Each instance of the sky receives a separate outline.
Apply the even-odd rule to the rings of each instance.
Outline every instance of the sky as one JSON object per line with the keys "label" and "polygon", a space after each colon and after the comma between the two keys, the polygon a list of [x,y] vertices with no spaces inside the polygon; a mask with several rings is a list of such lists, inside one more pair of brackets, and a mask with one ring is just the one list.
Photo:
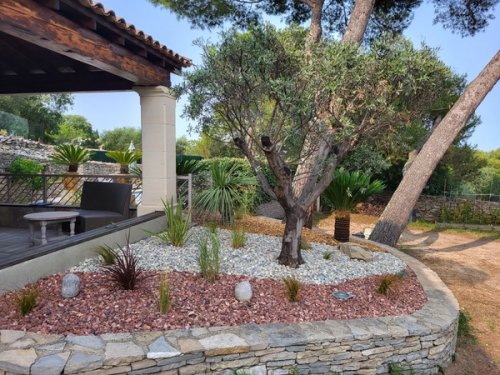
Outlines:
{"label": "sky", "polygon": [[[444,29],[439,25],[433,25],[433,6],[424,2],[416,11],[410,27],[404,32],[417,46],[424,42],[429,46],[438,49],[438,56],[457,73],[466,76],[468,82],[474,79],[499,49],[500,45],[500,5],[494,11],[495,19],[491,21],[485,32],[480,33],[473,37],[463,38]],[[190,58],[195,65],[201,62],[201,49],[193,44],[198,38],[214,42],[218,39],[220,30],[212,31],[193,29],[186,20],[180,19],[166,9],[154,6],[146,0],[100,0],[106,8],[111,9],[119,16],[183,56]],[[111,93],[94,93],[74,94],[75,102],[69,113],[83,115],[100,132],[124,126],[140,127],[140,111],[139,96],[134,92],[115,92]],[[482,121],[468,142],[482,150],[489,151],[500,147],[500,85],[497,83],[475,112],[481,117]],[[178,102],[176,114],[176,130],[178,138],[185,135],[189,138],[197,138],[197,133],[189,133],[189,122],[181,116],[186,100],[182,98]],[[173,83],[179,83],[182,78],[173,75]]]}

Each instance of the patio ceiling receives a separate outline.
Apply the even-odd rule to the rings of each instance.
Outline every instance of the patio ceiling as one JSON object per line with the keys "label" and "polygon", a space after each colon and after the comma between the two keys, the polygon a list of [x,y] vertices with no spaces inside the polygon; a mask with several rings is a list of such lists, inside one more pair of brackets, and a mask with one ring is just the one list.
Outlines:
{"label": "patio ceiling", "polygon": [[129,90],[136,86],[170,86],[170,74],[191,65],[191,61],[177,54],[116,16],[114,12],[105,10],[100,4],[95,4],[90,0],[2,0],[2,9],[0,16],[0,94],[23,93]]}

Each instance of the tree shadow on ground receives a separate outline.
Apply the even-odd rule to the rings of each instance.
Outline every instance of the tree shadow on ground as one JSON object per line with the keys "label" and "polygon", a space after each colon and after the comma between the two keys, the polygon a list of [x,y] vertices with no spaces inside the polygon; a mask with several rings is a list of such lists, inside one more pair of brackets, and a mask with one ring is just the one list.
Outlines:
{"label": "tree shadow on ground", "polygon": [[[439,239],[439,232],[431,230],[419,233],[414,233],[410,231],[406,230],[400,239],[400,244],[406,246],[415,247],[419,248],[429,246],[431,245]],[[421,240],[420,242],[412,244],[408,244],[417,240]]]}
{"label": "tree shadow on ground", "polygon": [[495,361],[484,349],[484,348],[477,344],[468,343],[464,343],[462,339],[459,339],[457,348],[453,362],[446,368],[444,373],[447,375],[496,375],[500,374],[500,370],[497,363]]}
{"label": "tree shadow on ground", "polygon": [[497,236],[487,236],[489,237],[484,237],[473,240],[469,242],[444,248],[435,251],[442,252],[458,252],[477,247],[480,247],[489,243],[493,242],[498,239]]}
{"label": "tree shadow on ground", "polygon": [[444,259],[422,251],[418,249],[405,249],[404,252],[421,261],[437,273],[446,284],[451,281],[465,283],[472,285],[484,282],[490,278],[490,275],[479,268],[469,266],[459,262],[449,259]]}

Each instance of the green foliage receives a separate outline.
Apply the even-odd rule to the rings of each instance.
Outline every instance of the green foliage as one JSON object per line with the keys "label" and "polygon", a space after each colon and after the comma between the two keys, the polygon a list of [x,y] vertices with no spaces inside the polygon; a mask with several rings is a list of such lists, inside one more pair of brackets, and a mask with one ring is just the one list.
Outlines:
{"label": "green foliage", "polygon": [[17,292],[15,296],[15,300],[18,310],[22,316],[25,316],[31,312],[36,305],[39,294],[39,290],[34,287],[29,287]]}
{"label": "green foliage", "polygon": [[171,289],[170,282],[167,276],[163,276],[160,281],[159,290],[159,310],[161,314],[165,314],[170,310],[172,301],[171,300]]}
{"label": "green foliage", "polygon": [[290,303],[291,302],[298,302],[300,299],[300,293],[302,286],[300,281],[294,277],[287,277],[283,279],[283,281],[285,286],[287,297]]}
{"label": "green foliage", "polygon": [[188,212],[185,218],[183,217],[182,202],[180,198],[178,198],[177,205],[174,205],[173,200],[169,203],[163,202],[167,228],[165,232],[156,234],[156,237],[177,247],[182,247],[189,237],[190,221],[191,212]]}
{"label": "green foliage", "polygon": [[116,260],[116,259],[119,255],[113,248],[108,245],[104,245],[102,246],[101,246],[95,250],[96,254],[102,258],[104,265],[110,265],[115,264]]}
{"label": "green foliage", "polygon": [[332,252],[326,251],[328,252],[324,252],[323,255],[323,259],[328,260],[330,260],[332,258],[333,254],[333,252]]}
{"label": "green foliage", "polygon": [[389,375],[414,375],[414,373],[412,369],[411,368],[408,370],[404,370],[404,369],[401,364],[392,362],[388,364]]}
{"label": "green foliage", "polygon": [[235,226],[232,230],[231,235],[232,243],[232,247],[235,249],[242,248],[245,246],[246,240],[246,233],[240,229]]}
{"label": "green foliage", "polygon": [[92,126],[85,117],[78,115],[64,115],[63,120],[56,132],[48,134],[50,136],[52,144],[75,143],[88,148],[98,148],[98,143],[99,135],[97,130],[93,130]]}
{"label": "green foliage", "polygon": [[476,204],[474,201],[466,200],[459,200],[457,199],[449,204],[441,206],[440,221],[445,223],[468,224],[491,225],[496,225],[500,224],[500,208],[494,208],[482,209],[480,203]]}
{"label": "green foliage", "polygon": [[29,126],[27,120],[14,114],[4,112],[0,110],[0,135],[9,135],[9,134],[22,137],[24,138],[28,138],[29,132]]}
{"label": "green foliage", "polygon": [[297,367],[295,366],[294,366],[289,369],[289,375],[300,375],[300,373]]}
{"label": "green foliage", "polygon": [[341,212],[348,212],[353,211],[357,204],[362,202],[372,195],[382,191],[385,187],[383,183],[379,180],[371,181],[371,177],[358,171],[353,172],[349,172],[342,168],[335,171],[332,181],[324,192],[324,197],[335,210]]}
{"label": "green foliage", "polygon": [[43,165],[33,160],[27,159],[17,156],[6,169],[6,172],[13,174],[11,182],[19,182],[28,183],[33,190],[38,190],[42,189],[43,185],[43,179],[40,177],[27,177],[23,175],[30,174],[37,174],[42,172],[44,168]]}
{"label": "green foliage", "polygon": [[101,139],[102,145],[105,150],[113,150],[124,151],[128,149],[132,140],[136,149],[141,149],[142,139],[141,131],[139,128],[129,127],[122,127],[120,128],[115,128],[115,129],[103,132]]}
{"label": "green foliage", "polygon": [[472,319],[469,313],[465,310],[460,310],[459,314],[458,327],[458,336],[468,342],[472,343],[476,343],[477,339],[474,333],[474,328],[471,324]]}
{"label": "green foliage", "polygon": [[[42,94],[40,95],[4,95],[0,96],[0,110],[23,119],[27,122],[16,120],[16,125],[15,129],[10,128],[8,124],[0,122],[0,129],[7,129],[11,133],[24,136],[34,140],[40,140],[46,142],[50,141],[48,134],[56,131],[63,118],[63,114],[73,103],[73,97],[68,94]],[[9,122],[13,117],[7,116],[3,116],[0,120],[4,119]],[[21,130],[18,134],[17,130]],[[27,123],[27,130],[25,125]]]}
{"label": "green foliage", "polygon": [[109,276],[110,280],[125,290],[134,290],[142,274],[142,273],[138,268],[138,260],[130,248],[129,236],[128,234],[125,246],[117,251],[114,263],[110,264],[105,264],[101,266],[102,270]]}
{"label": "green foliage", "polygon": [[218,276],[220,271],[220,241],[217,233],[209,232],[208,234],[203,236],[199,238],[198,243],[199,256],[198,257],[198,263],[202,277],[209,282],[213,283]]}
{"label": "green foliage", "polygon": [[200,168],[199,163],[199,159],[193,159],[182,157],[177,157],[176,160],[176,174],[179,176],[183,176],[196,173]]}
{"label": "green foliage", "polygon": [[226,223],[233,222],[235,210],[241,203],[243,199],[243,194],[246,189],[254,187],[256,183],[255,178],[244,174],[238,168],[236,164],[232,164],[223,158],[212,163],[210,167],[210,186],[196,195],[194,203],[197,208],[203,211],[220,214],[222,222]]}
{"label": "green foliage", "polygon": [[72,172],[76,172],[78,169],[78,165],[85,162],[89,159],[90,155],[90,151],[82,146],[71,144],[62,144],[55,146],[54,153],[50,156],[50,160],[55,163],[58,164],[68,165],[69,167],[68,171]]}
{"label": "green foliage", "polygon": [[108,151],[105,155],[112,159],[117,163],[120,164],[120,173],[125,174],[129,174],[129,164],[132,164],[140,159],[140,153],[133,151],[120,151],[114,150],[116,151]]}

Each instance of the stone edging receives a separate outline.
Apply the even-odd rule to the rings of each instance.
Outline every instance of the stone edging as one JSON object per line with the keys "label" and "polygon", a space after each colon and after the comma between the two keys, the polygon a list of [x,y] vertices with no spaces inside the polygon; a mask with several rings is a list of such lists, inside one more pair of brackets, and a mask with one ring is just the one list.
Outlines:
{"label": "stone edging", "polygon": [[389,363],[397,363],[406,369],[412,369],[415,374],[434,374],[449,364],[455,349],[458,317],[458,303],[450,291],[434,272],[415,259],[395,249],[365,240],[360,240],[380,247],[405,261],[415,272],[427,295],[428,301],[422,309],[410,315],[339,321],[326,321],[295,324],[253,324],[235,327],[219,327],[153,332],[110,334],[95,336],[73,336],[43,335],[27,332],[6,330],[0,331],[0,375],[13,374],[75,374],[85,373],[89,375],[114,374],[155,374],[174,375],[215,373],[220,374],[234,374],[234,370],[240,370],[240,374],[262,375],[266,374],[285,375],[294,367],[302,374],[328,374],[337,373],[345,375],[387,374]]}

